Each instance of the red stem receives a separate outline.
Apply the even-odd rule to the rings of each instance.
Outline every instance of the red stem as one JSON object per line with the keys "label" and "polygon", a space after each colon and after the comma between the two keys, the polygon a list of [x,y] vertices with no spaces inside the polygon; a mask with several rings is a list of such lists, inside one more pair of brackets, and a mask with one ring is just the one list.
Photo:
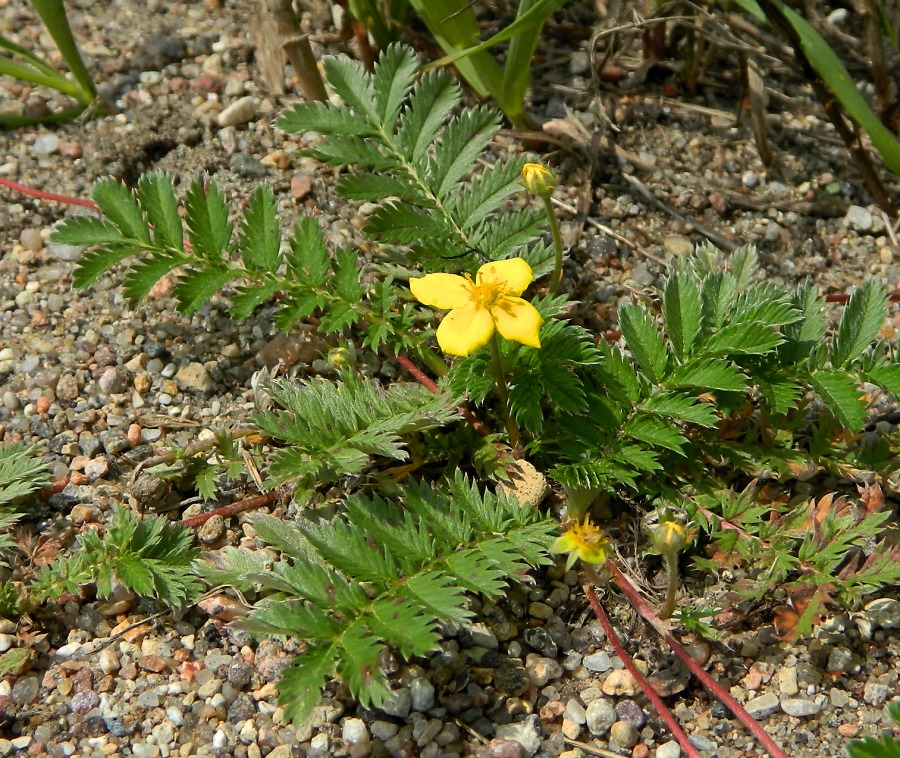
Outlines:
{"label": "red stem", "polygon": [[97,210],[97,205],[91,201],[59,194],[33,189],[8,179],[0,177],[0,184],[23,194],[38,198],[46,201],[57,202],[84,207]]}
{"label": "red stem", "polygon": [[672,635],[668,633],[666,625],[658,618],[655,611],[611,560],[607,560],[606,566],[612,572],[615,583],[633,606],[658,632],[679,658],[711,694],[730,709],[735,716],[740,720],[769,752],[772,758],[788,758],[782,750],[740,703],[701,667]]}
{"label": "red stem", "polygon": [[239,501],[231,504],[181,521],[180,525],[187,528],[194,528],[200,526],[214,516],[218,515],[228,518],[244,512],[257,509],[275,502],[279,498],[279,493],[276,489],[266,493]]}
{"label": "red stem", "polygon": [[[406,357],[399,354],[395,356],[398,362],[409,371],[412,376],[424,386],[433,392],[438,392],[439,388],[437,384]],[[488,436],[490,433],[489,429],[478,419],[472,411],[463,406],[459,406],[458,410],[472,427],[483,436]]]}
{"label": "red stem", "polygon": [[[628,670],[634,677],[641,689],[653,705],[687,755],[691,758],[702,758],[690,741],[665,703],[633,661],[619,639],[608,617],[598,599],[590,582],[583,582],[583,588],[598,619],[603,627],[608,639]],[[585,573],[592,574],[593,570]]]}

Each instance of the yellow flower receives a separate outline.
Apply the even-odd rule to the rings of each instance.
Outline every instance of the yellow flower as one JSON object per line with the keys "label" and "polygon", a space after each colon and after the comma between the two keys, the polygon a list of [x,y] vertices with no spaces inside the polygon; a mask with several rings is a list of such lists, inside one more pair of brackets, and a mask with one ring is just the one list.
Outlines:
{"label": "yellow flower", "polygon": [[583,522],[575,522],[567,531],[557,538],[550,548],[550,553],[568,553],[566,569],[571,569],[577,559],[593,564],[605,563],[606,557],[606,540],[599,528],[586,517]]}
{"label": "yellow flower", "polygon": [[546,167],[540,164],[532,163],[528,163],[523,166],[522,175],[525,185],[528,191],[538,195],[548,195],[552,189],[556,184],[556,179],[553,173]]}
{"label": "yellow flower", "polygon": [[519,257],[485,264],[478,271],[475,278],[444,273],[431,274],[410,280],[409,284],[413,296],[425,305],[450,311],[437,329],[436,336],[442,350],[450,355],[466,356],[487,343],[496,329],[504,338],[536,348],[540,347],[539,333],[543,320],[538,311],[529,303],[519,296],[531,283],[533,276],[530,266]]}

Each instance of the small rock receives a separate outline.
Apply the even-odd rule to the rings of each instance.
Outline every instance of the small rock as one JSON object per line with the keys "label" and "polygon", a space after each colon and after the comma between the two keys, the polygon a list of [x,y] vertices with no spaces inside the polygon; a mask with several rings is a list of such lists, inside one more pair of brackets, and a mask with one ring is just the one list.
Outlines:
{"label": "small rock", "polygon": [[677,257],[687,257],[693,254],[694,247],[690,239],[681,235],[668,235],[663,240],[663,245],[666,251],[670,254]]}
{"label": "small rock", "polygon": [[202,524],[197,534],[198,540],[205,545],[212,545],[218,542],[225,534],[225,521],[223,516],[219,515],[214,515]]}
{"label": "small rock", "polygon": [[565,707],[564,716],[580,725],[586,724],[586,709],[577,698],[570,698],[567,702]]}
{"label": "small rock", "polygon": [[792,666],[785,666],[779,670],[777,676],[780,694],[784,697],[792,697],[799,693],[799,687],[797,681],[797,674],[796,667]]}
{"label": "small rock", "polygon": [[364,721],[358,718],[349,718],[344,720],[342,727],[341,736],[344,741],[353,746],[361,746],[368,748],[371,742],[368,730]]}
{"label": "small rock", "polygon": [[863,697],[865,702],[870,705],[876,706],[880,706],[892,695],[891,688],[883,683],[869,681],[864,685],[863,692]]}
{"label": "small rock", "polygon": [[535,755],[541,746],[542,740],[539,718],[536,714],[521,722],[497,726],[496,734],[497,740],[512,740],[521,744],[526,758],[530,758]]}
{"label": "small rock", "polygon": [[83,715],[100,705],[100,697],[91,690],[83,690],[73,695],[70,705],[70,710],[75,714]]}
{"label": "small rock", "polygon": [[867,231],[871,230],[873,223],[873,218],[871,212],[864,207],[856,205],[851,205],[848,209],[843,221],[846,226],[862,231]]}
{"label": "small rock", "polygon": [[253,96],[246,96],[239,99],[228,106],[219,114],[217,120],[219,127],[223,128],[225,127],[242,125],[247,123],[255,118],[258,112],[259,103]]}
{"label": "small rock", "polygon": [[680,758],[681,752],[681,748],[677,741],[671,739],[670,741],[660,744],[656,752],[656,758]]}
{"label": "small rock", "polygon": [[529,675],[519,659],[504,656],[494,672],[493,683],[496,690],[501,693],[513,697],[517,697],[526,691],[529,685]]}
{"label": "small rock", "polygon": [[296,174],[291,177],[290,186],[290,192],[292,197],[296,200],[303,200],[311,193],[313,186],[313,177],[307,174]]}
{"label": "small rock", "polygon": [[191,362],[180,368],[175,375],[174,379],[181,389],[190,390],[206,393],[212,390],[214,386],[213,382],[206,368],[202,363],[196,362]]}
{"label": "small rock", "polygon": [[43,156],[52,154],[56,152],[60,143],[60,139],[54,134],[41,134],[36,139],[32,148],[35,154]]}
{"label": "small rock", "polygon": [[518,741],[502,739],[494,739],[489,743],[488,750],[488,754],[489,758],[524,758],[525,754],[525,749]]}
{"label": "small rock", "polygon": [[632,697],[636,695],[640,692],[640,688],[634,677],[628,670],[613,670],[604,681],[601,688],[605,695],[627,697]]}
{"label": "small rock", "polygon": [[583,664],[590,672],[601,673],[608,671],[612,668],[612,661],[609,655],[603,651],[599,651],[584,657]]}
{"label": "small rock", "polygon": [[392,693],[391,697],[381,704],[380,710],[387,715],[399,718],[406,718],[410,713],[412,706],[412,700],[410,690],[405,687],[401,687]]}
{"label": "small rock", "polygon": [[900,601],[892,598],[881,598],[872,601],[864,607],[864,612],[873,626],[877,628],[892,629],[900,627]]}
{"label": "small rock", "polygon": [[608,700],[602,698],[590,701],[587,706],[586,711],[586,724],[591,734],[595,736],[602,736],[606,734],[617,719],[617,715],[613,704]]}
{"label": "small rock", "polygon": [[779,698],[773,693],[766,693],[752,699],[746,703],[745,708],[754,719],[759,720],[768,717],[777,711],[780,705]]}
{"label": "small rock", "polygon": [[783,711],[789,715],[800,718],[816,715],[822,709],[822,703],[818,703],[814,701],[803,698],[782,698],[780,704]]}
{"label": "small rock", "polygon": [[425,677],[418,677],[410,683],[409,688],[411,699],[411,707],[413,711],[420,712],[424,712],[429,710],[434,707],[435,701],[435,686]]}
{"label": "small rock", "polygon": [[629,748],[633,747],[637,742],[639,738],[639,731],[635,725],[626,721],[615,721],[610,728],[610,740],[615,742],[619,747]]}
{"label": "small rock", "polygon": [[546,657],[555,659],[558,654],[558,646],[544,627],[534,627],[524,630],[522,637],[526,643],[534,650]]}
{"label": "small rock", "polygon": [[624,699],[616,704],[615,709],[618,717],[620,721],[626,721],[634,724],[637,729],[641,729],[647,721],[647,716],[638,703],[631,699]]}

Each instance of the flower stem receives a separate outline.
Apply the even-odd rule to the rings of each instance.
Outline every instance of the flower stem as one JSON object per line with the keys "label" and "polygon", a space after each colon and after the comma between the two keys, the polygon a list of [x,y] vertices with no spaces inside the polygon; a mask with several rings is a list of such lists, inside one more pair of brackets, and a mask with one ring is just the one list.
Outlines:
{"label": "flower stem", "polygon": [[663,555],[666,566],[667,576],[667,588],[666,597],[664,602],[657,612],[657,616],[662,619],[669,619],[673,614],[676,607],[676,597],[678,585],[678,556],[677,552],[671,553],[668,552]]}
{"label": "flower stem", "polygon": [[498,338],[496,330],[490,339],[495,375],[495,386],[506,416],[507,428],[511,447],[515,450],[519,448],[519,431],[510,406],[508,389],[502,363]]}
{"label": "flower stem", "polygon": [[445,361],[432,349],[421,344],[418,348],[418,353],[421,360],[436,376],[441,377],[445,376],[449,370]]}
{"label": "flower stem", "polygon": [[542,192],[541,197],[546,210],[550,226],[555,252],[554,268],[549,288],[549,293],[554,294],[561,280],[563,252],[561,236],[558,222],[553,207],[550,194]]}

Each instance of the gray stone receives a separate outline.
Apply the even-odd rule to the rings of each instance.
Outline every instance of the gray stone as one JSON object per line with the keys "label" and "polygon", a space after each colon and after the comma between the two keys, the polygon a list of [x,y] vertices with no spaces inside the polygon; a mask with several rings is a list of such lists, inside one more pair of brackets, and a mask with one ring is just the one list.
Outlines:
{"label": "gray stone", "polygon": [[612,702],[603,698],[591,701],[587,706],[586,711],[586,725],[593,736],[602,736],[606,734],[617,719],[617,715]]}
{"label": "gray stone", "polygon": [[777,676],[780,693],[784,697],[794,697],[799,691],[796,667],[792,666],[785,666],[779,670]]}
{"label": "gray stone", "polygon": [[524,749],[525,755],[529,758],[535,755],[541,746],[542,737],[538,715],[531,715],[525,721],[497,726],[496,737],[502,740],[512,740],[520,743]]}
{"label": "gray stone", "polygon": [[405,719],[410,713],[412,706],[412,700],[410,690],[405,687],[401,687],[392,693],[391,697],[381,705],[380,710],[387,715]]}
{"label": "gray stone", "polygon": [[38,136],[33,145],[33,152],[38,155],[49,155],[56,152],[60,143],[60,138],[54,134],[43,134]]}
{"label": "gray stone", "polygon": [[584,725],[586,722],[586,709],[577,698],[570,698],[567,702],[564,714],[564,717],[567,718],[580,725]]}
{"label": "gray stone", "polygon": [[349,718],[344,720],[341,733],[342,739],[350,745],[363,745],[368,746],[370,743],[370,738],[368,730],[364,721],[358,718]]}
{"label": "gray stone", "polygon": [[435,689],[433,684],[425,677],[418,677],[410,683],[409,688],[411,699],[411,707],[413,711],[422,712],[430,710],[435,705]]}
{"label": "gray stone", "polygon": [[590,672],[600,673],[608,671],[612,668],[612,662],[610,656],[601,650],[590,655],[584,657],[582,663]]}
{"label": "gray stone", "polygon": [[656,758],[680,758],[681,752],[681,748],[677,741],[671,739],[670,741],[660,744],[656,751]]}
{"label": "gray stone", "polygon": [[496,636],[487,624],[480,622],[475,622],[462,629],[460,633],[461,640],[466,647],[483,647],[492,650],[499,648],[499,643]]}
{"label": "gray stone", "polygon": [[864,685],[863,694],[864,701],[869,704],[875,706],[881,706],[892,693],[890,687],[879,682],[869,681]]}
{"label": "gray stone", "polygon": [[843,220],[847,226],[862,231],[867,231],[871,230],[873,223],[873,218],[871,213],[864,207],[856,205],[851,205],[848,210]]}
{"label": "gray stone", "polygon": [[822,709],[822,703],[802,698],[783,698],[780,703],[783,711],[789,715],[800,718],[816,715]]}
{"label": "gray stone", "polygon": [[759,720],[768,717],[777,711],[780,705],[779,698],[773,693],[766,693],[752,699],[746,703],[745,707],[748,713],[755,719]]}
{"label": "gray stone", "polygon": [[217,120],[219,127],[235,126],[245,124],[254,119],[258,112],[258,103],[255,97],[249,96],[245,96],[232,103],[223,110],[219,115]]}

